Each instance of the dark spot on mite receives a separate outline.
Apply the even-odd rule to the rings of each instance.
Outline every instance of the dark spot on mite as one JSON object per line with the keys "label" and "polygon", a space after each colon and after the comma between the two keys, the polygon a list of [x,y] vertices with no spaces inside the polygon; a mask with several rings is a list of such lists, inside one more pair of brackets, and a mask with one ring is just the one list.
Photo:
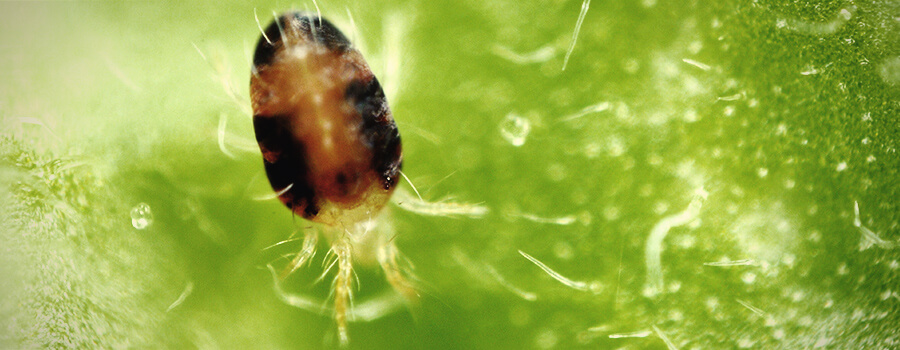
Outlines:
{"label": "dark spot on mite", "polygon": [[359,176],[352,172],[339,172],[335,177],[335,183],[339,192],[344,196],[355,191],[359,181]]}
{"label": "dark spot on mite", "polygon": [[268,65],[272,63],[276,54],[283,46],[282,33],[289,30],[296,30],[307,40],[324,45],[327,49],[342,52],[348,50],[351,45],[347,37],[330,22],[326,19],[300,12],[285,13],[274,21],[264,30],[265,36],[261,34],[254,54],[253,62],[254,66]]}
{"label": "dark spot on mite", "polygon": [[319,212],[319,208],[317,204],[309,202],[309,200],[306,200],[306,206],[304,210],[305,215],[304,216],[305,218],[310,219],[314,218],[318,213]]}
{"label": "dark spot on mite", "polygon": [[343,173],[338,173],[335,177],[335,183],[341,195],[347,195],[350,191],[350,181],[345,173],[341,172]]}
{"label": "dark spot on mite", "polygon": [[292,187],[281,195],[282,199],[292,210],[296,207],[304,207],[305,218],[312,219],[319,211],[316,195],[308,178],[309,171],[304,144],[288,132],[293,129],[290,116],[277,115],[272,117],[254,116],[253,121],[257,140],[264,153],[272,152],[278,155],[271,162],[264,159],[264,166],[273,190],[279,192],[290,186]]}
{"label": "dark spot on mite", "polygon": [[345,92],[345,98],[353,104],[358,113],[362,116],[363,122],[361,133],[367,144],[373,151],[372,165],[382,177],[384,189],[389,189],[396,185],[398,174],[401,168],[401,142],[399,132],[392,118],[389,118],[389,111],[383,90],[377,79],[373,77],[369,82],[363,82],[359,80],[352,81],[348,86]]}
{"label": "dark spot on mite", "polygon": [[344,173],[339,173],[336,177],[335,181],[336,179],[337,184],[344,186],[348,183],[348,179],[346,174]]}

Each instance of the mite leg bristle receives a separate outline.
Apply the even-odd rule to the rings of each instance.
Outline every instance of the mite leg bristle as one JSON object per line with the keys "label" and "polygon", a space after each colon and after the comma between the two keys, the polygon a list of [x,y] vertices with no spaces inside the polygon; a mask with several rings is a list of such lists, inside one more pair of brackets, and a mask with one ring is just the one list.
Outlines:
{"label": "mite leg bristle", "polygon": [[238,159],[234,154],[230,152],[226,146],[227,119],[227,114],[223,113],[220,113],[219,122],[217,133],[218,139],[218,144],[220,151],[228,157],[232,159]]}
{"label": "mite leg bristle", "polygon": [[[397,124],[407,131],[419,136],[435,145],[440,145],[442,141],[440,137],[434,133],[433,133],[415,125],[413,125],[407,122],[403,122],[397,121]],[[389,99],[389,101],[394,101],[392,100]]]}
{"label": "mite leg bristle", "polygon": [[274,284],[274,289],[277,296],[286,304],[308,311],[318,314],[324,314],[325,310],[321,305],[321,301],[315,300],[313,298],[297,294],[286,293],[281,286],[281,279],[275,269],[272,265],[266,265],[272,277]]}
{"label": "mite leg bristle", "polygon": [[192,45],[199,54],[204,61],[209,62],[209,61],[206,56],[195,43],[192,42]]}
{"label": "mite leg bristle", "polygon": [[287,192],[293,187],[293,183],[291,183],[283,189],[277,192],[273,193],[267,193],[265,194],[252,197],[253,200],[258,201],[266,201],[276,199],[282,195]]}
{"label": "mite leg bristle", "polygon": [[351,35],[351,43],[358,43],[358,34],[359,30],[355,22],[352,14],[349,8],[345,6],[345,9],[350,23]]}
{"label": "mite leg bristle", "polygon": [[355,303],[351,312],[351,319],[355,322],[370,322],[381,318],[393,313],[402,308],[404,304],[401,296],[394,292],[390,291],[385,292],[371,299],[359,303]]}
{"label": "mite leg bristle", "polygon": [[383,17],[382,27],[384,30],[383,38],[385,43],[382,47],[382,62],[384,83],[383,86],[385,95],[389,101],[396,103],[401,95],[400,93],[404,78],[404,73],[409,71],[410,60],[403,61],[405,52],[404,43],[407,42],[409,25],[415,14],[410,11],[392,11]]}
{"label": "mite leg bristle", "polygon": [[320,9],[318,4],[316,0],[312,0],[313,3],[316,10],[317,15],[319,23],[319,27],[323,26],[322,25],[322,17]]}
{"label": "mite leg bristle", "polygon": [[175,301],[167,308],[166,312],[169,312],[180,305],[186,300],[188,296],[190,296],[193,291],[194,285],[192,281],[189,281],[183,291]]}
{"label": "mite leg bristle", "polygon": [[317,279],[313,283],[315,284],[320,282],[325,279],[325,278],[331,270],[333,268],[338,264],[338,260],[337,256],[334,252],[334,247],[328,253],[325,258],[323,262],[323,271]]}
{"label": "mite leg bristle", "polygon": [[352,306],[352,299],[353,295],[352,290],[353,277],[352,258],[352,247],[348,237],[341,237],[333,242],[332,250],[336,258],[338,269],[333,282],[334,304],[334,317],[337,327],[338,338],[341,345],[345,346],[349,343],[348,326],[348,315]]}
{"label": "mite leg bristle", "polygon": [[529,53],[519,53],[514,51],[508,47],[499,44],[495,44],[492,49],[492,52],[496,55],[518,65],[524,65],[545,62],[553,58],[556,54],[557,49],[551,45],[547,45]]}
{"label": "mite leg bristle", "polygon": [[[299,240],[299,238],[290,238],[286,239],[271,245],[267,247],[262,249],[263,251],[271,249],[281,245]],[[294,254],[286,254],[285,257],[296,255]]]}
{"label": "mite leg bristle", "polygon": [[272,41],[269,39],[261,25],[257,12],[257,8],[254,8],[254,16],[259,30],[266,42],[270,45],[272,45]]}
{"label": "mite leg bristle", "polygon": [[281,274],[281,279],[285,278],[311,260],[316,255],[316,246],[318,242],[318,234],[313,231],[305,232],[305,236],[300,251],[296,253],[292,261],[284,269]]}
{"label": "mite leg bristle", "polygon": [[290,47],[289,37],[286,36],[285,33],[284,29],[281,24],[279,20],[279,16],[273,9],[272,14],[272,15],[274,19],[274,23],[275,23],[279,31],[281,40],[284,47]]}
{"label": "mite leg bristle", "polygon": [[[317,27],[314,22],[313,21],[309,21],[309,25],[310,31],[312,38],[319,38],[318,32],[317,31]],[[304,4],[304,14],[306,14],[311,13],[309,9],[308,4]],[[318,27],[321,27],[321,16],[319,16],[319,25]]]}
{"label": "mite leg bristle", "polygon": [[651,325],[652,328],[660,339],[664,342],[669,350],[676,350],[678,349],[674,343],[670,340],[666,334],[661,331],[656,325]]}
{"label": "mite leg bristle", "polygon": [[575,281],[568,278],[562,275],[549,267],[539,260],[524,252],[520,250],[518,252],[524,257],[536,265],[546,273],[556,280],[568,287],[578,290],[583,291],[590,291],[591,289],[589,284],[585,282],[581,281]]}
{"label": "mite leg bristle", "polygon": [[585,16],[589,8],[590,0],[584,0],[579,16],[577,20],[572,40],[565,56],[562,68],[562,71],[565,71],[567,64],[576,44],[581,27]]}
{"label": "mite leg bristle", "polygon": [[251,116],[252,112],[248,98],[242,96],[238,89],[233,82],[231,75],[231,68],[225,58],[223,53],[218,51],[210,50],[210,56],[207,56],[195,43],[191,43],[201,57],[215,73],[212,76],[222,87],[228,98],[228,101],[233,104],[233,107],[241,111],[242,115]]}
{"label": "mite leg bristle", "polygon": [[424,215],[433,216],[442,216],[446,217],[465,216],[475,218],[481,217],[488,213],[489,209],[486,207],[478,204],[458,203],[446,201],[430,202],[413,197],[406,190],[400,189],[395,192],[393,200],[399,207],[408,211]]}
{"label": "mite leg bristle", "polygon": [[411,271],[407,268],[402,267],[399,261],[402,257],[401,254],[392,241],[384,243],[378,250],[377,255],[378,261],[384,271],[387,280],[396,291],[400,294],[410,303],[414,303],[419,299],[420,295],[414,284],[410,282],[406,276],[412,276]]}
{"label": "mite leg bristle", "polygon": [[411,187],[416,194],[420,201],[424,201],[424,200],[416,187],[403,171],[399,171],[401,175]]}

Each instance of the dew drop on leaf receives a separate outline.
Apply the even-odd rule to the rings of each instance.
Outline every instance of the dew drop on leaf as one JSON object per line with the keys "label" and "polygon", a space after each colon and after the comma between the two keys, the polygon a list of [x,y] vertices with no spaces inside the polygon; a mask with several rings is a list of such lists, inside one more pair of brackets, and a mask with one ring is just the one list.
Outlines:
{"label": "dew drop on leaf", "polygon": [[141,230],[145,229],[151,225],[153,221],[153,215],[151,209],[149,205],[145,203],[139,203],[131,209],[130,214],[132,225],[135,229]]}
{"label": "dew drop on leaf", "polygon": [[526,118],[510,113],[504,119],[500,124],[500,132],[503,137],[514,146],[518,147],[524,144],[531,128],[530,123]]}

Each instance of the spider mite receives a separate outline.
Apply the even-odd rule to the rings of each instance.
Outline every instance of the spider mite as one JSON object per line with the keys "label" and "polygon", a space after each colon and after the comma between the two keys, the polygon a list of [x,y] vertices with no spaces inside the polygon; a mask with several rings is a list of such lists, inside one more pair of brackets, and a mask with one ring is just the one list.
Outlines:
{"label": "spider mite", "polygon": [[[402,162],[400,136],[381,86],[361,54],[336,27],[326,19],[305,12],[288,12],[277,18],[261,34],[254,54],[250,88],[255,134],[264,159],[264,166],[271,185],[281,201],[295,214],[311,221],[322,224],[321,231],[331,246],[332,261],[329,268],[337,267],[333,283],[334,313],[339,339],[344,345],[348,340],[347,325],[352,296],[353,261],[375,260],[380,265],[392,287],[411,302],[418,296],[398,263],[399,254],[389,235],[382,230],[372,230],[375,220],[396,188]],[[300,267],[314,256],[319,233],[306,231],[302,250],[295,255],[284,276]]]}

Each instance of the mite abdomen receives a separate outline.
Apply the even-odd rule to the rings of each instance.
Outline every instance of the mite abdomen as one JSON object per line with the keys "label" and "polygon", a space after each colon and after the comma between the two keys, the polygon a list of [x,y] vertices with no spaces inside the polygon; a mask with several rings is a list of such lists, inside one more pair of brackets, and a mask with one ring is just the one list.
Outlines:
{"label": "mite abdomen", "polygon": [[333,225],[340,223],[355,223],[375,215],[388,200],[396,185],[402,161],[400,136],[380,84],[363,58],[342,33],[326,20],[309,14],[294,12],[283,15],[267,27],[256,48],[250,86],[256,136],[263,155],[266,172],[272,186],[282,201],[297,214],[311,220]]}

